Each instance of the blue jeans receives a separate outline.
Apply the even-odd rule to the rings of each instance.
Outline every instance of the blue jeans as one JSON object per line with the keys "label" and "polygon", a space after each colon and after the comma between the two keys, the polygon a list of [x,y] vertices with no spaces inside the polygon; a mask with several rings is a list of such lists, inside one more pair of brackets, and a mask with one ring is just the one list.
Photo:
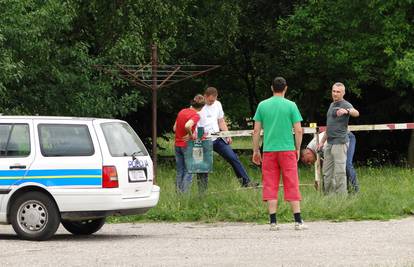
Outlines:
{"label": "blue jeans", "polygon": [[187,192],[191,185],[192,181],[192,174],[188,172],[188,171],[185,164],[185,159],[184,155],[187,148],[185,147],[179,147],[175,146],[175,150],[176,170],[176,187],[177,191],[183,193]]}
{"label": "blue jeans", "polygon": [[250,179],[246,171],[240,161],[238,157],[232,149],[230,145],[225,142],[222,138],[217,138],[213,143],[213,150],[219,154],[221,156],[228,162],[229,162],[241,184],[244,186],[250,183]]}
{"label": "blue jeans", "polygon": [[[347,151],[346,172],[348,182],[348,186],[351,192],[352,191],[357,192],[359,191],[359,187],[357,179],[355,170],[353,166],[353,158],[355,150],[356,143],[356,139],[354,134],[350,132],[348,132],[349,142],[349,146]],[[353,186],[352,187],[352,188],[349,187]]]}

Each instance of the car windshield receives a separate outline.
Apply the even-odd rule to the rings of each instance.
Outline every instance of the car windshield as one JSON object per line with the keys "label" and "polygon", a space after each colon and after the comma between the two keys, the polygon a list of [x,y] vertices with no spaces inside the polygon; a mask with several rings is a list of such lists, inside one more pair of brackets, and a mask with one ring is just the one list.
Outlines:
{"label": "car windshield", "polygon": [[133,129],[126,123],[120,122],[110,122],[108,123],[102,123],[101,126],[110,152],[112,156],[116,157],[129,156],[134,156],[149,155],[145,147],[140,139]]}

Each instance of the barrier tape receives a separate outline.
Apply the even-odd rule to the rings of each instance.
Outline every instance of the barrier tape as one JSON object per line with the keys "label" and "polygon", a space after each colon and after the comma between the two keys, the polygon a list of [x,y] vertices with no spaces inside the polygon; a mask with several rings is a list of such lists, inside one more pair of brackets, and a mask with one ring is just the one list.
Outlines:
{"label": "barrier tape", "polygon": [[[385,124],[363,125],[349,125],[348,128],[349,131],[363,131],[386,130],[397,130],[414,129],[414,123],[389,123]],[[218,133],[210,134],[206,138],[217,138],[234,137],[253,136],[253,130],[237,130],[235,131],[222,131]],[[317,153],[317,159],[315,163],[315,184],[300,184],[303,186],[315,186],[315,190],[321,191],[321,178],[320,174],[321,170],[320,157]],[[319,142],[317,133],[321,132],[326,131],[326,126],[321,126],[317,127],[316,123],[310,123],[310,127],[302,127],[304,134],[315,134],[318,142]],[[228,191],[234,191],[236,190],[226,190],[224,191],[212,192],[208,194],[216,194]],[[252,188],[242,188],[235,191],[243,190],[250,189]],[[263,135],[263,130],[260,134]]]}
{"label": "barrier tape", "polygon": [[[362,131],[385,130],[397,130],[414,129],[414,123],[390,123],[386,124],[366,125],[349,125],[348,128],[349,131]],[[209,134],[207,137],[210,138],[221,137],[219,138],[229,137],[233,137],[252,136],[254,130],[237,130],[233,131],[222,131],[218,133]],[[315,127],[302,127],[304,134],[313,134],[317,132],[321,132],[326,130],[326,126],[322,126],[316,127],[316,124],[310,124]]]}

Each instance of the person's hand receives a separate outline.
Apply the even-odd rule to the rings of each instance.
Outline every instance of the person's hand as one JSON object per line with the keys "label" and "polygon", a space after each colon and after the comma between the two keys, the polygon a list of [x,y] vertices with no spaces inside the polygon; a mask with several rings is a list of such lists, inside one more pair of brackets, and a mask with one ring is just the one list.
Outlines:
{"label": "person's hand", "polygon": [[324,144],[323,143],[319,143],[317,147],[317,151],[321,151],[323,148]]}
{"label": "person's hand", "polygon": [[320,181],[315,180],[314,185],[315,190],[317,190],[318,191],[320,187]]}
{"label": "person's hand", "polygon": [[186,142],[190,140],[192,140],[192,135],[188,134],[182,137],[182,139]]}
{"label": "person's hand", "polygon": [[300,150],[296,150],[297,161],[299,161],[300,157]]}
{"label": "person's hand", "polygon": [[254,164],[259,165],[261,164],[262,160],[261,155],[259,151],[255,151],[257,152],[253,152],[252,161]]}
{"label": "person's hand", "polygon": [[346,114],[349,114],[349,111],[343,108],[341,108],[337,110],[336,115],[339,117]]}
{"label": "person's hand", "polygon": [[227,137],[226,140],[228,145],[229,143],[229,145],[232,144],[232,138],[231,137]]}

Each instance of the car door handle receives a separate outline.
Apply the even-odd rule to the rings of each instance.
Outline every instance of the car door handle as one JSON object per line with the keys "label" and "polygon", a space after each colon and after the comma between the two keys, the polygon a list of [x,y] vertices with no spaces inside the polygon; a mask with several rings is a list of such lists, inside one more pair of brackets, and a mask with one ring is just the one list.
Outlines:
{"label": "car door handle", "polygon": [[26,165],[14,164],[16,165],[13,165],[9,166],[9,169],[26,169]]}

